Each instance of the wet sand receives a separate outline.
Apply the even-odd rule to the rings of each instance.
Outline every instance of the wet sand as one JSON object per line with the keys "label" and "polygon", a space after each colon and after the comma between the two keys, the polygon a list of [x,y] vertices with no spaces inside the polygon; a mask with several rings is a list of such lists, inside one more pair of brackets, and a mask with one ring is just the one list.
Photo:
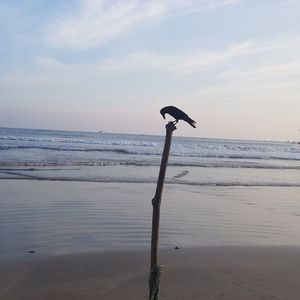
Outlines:
{"label": "wet sand", "polygon": [[[165,249],[160,252],[160,263],[167,265],[161,278],[160,293],[160,299],[186,300],[193,299],[241,299],[246,300],[255,299],[299,299],[300,291],[300,248],[292,247],[205,247],[196,249]],[[147,285],[149,264],[148,253],[144,251],[132,252],[117,252],[78,254],[40,258],[36,258],[34,254],[28,256],[27,260],[2,262],[0,266],[0,299],[12,300],[16,299],[20,300],[51,299],[61,300],[72,299],[105,299],[109,300],[116,299],[147,299],[148,292]]]}
{"label": "wet sand", "polygon": [[[1,205],[0,216],[0,300],[54,300],[80,299],[121,300],[148,299],[149,249],[150,248],[151,208],[150,203],[155,185],[145,184],[73,182],[17,180],[0,180]],[[160,299],[184,300],[195,299],[226,299],[230,300],[269,299],[299,299],[300,291],[299,198],[299,188],[234,188],[194,187],[182,185],[165,185],[160,233],[160,263],[166,266],[161,279]]]}
{"label": "wet sand", "polygon": [[[39,257],[65,254],[116,251],[125,250],[144,250],[150,248],[152,211],[151,200],[155,191],[155,184],[75,182],[24,180],[0,180],[0,260],[19,258],[27,255],[27,251],[34,250]],[[300,246],[300,211],[299,200],[300,188],[274,187],[265,188],[243,187],[205,187],[178,185],[165,185],[161,209],[160,246],[170,248],[177,247],[230,246],[250,246],[254,245],[267,246]]]}

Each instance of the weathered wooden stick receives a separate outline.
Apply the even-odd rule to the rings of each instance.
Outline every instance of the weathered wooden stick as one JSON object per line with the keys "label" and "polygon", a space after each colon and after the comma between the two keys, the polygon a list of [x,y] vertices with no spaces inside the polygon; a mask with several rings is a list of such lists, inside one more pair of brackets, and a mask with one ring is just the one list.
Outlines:
{"label": "weathered wooden stick", "polygon": [[149,300],[157,300],[158,298],[160,271],[161,268],[158,264],[158,248],[159,232],[160,210],[161,199],[164,183],[167,165],[170,151],[172,136],[173,131],[177,129],[173,122],[169,122],[166,126],[166,134],[164,148],[161,163],[157,185],[155,195],[152,201],[153,208],[152,227],[151,252],[151,263],[150,267],[149,288]]}

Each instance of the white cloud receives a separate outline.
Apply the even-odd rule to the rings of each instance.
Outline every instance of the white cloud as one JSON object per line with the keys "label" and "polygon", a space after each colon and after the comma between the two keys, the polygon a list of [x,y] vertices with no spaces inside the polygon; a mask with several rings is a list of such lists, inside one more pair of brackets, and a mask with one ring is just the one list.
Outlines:
{"label": "white cloud", "polygon": [[197,52],[184,54],[162,55],[156,53],[144,52],[136,53],[98,61],[97,66],[100,70],[115,72],[138,72],[155,71],[172,73],[177,76],[186,76],[198,73],[204,73],[210,70],[217,69],[219,78],[236,78],[272,76],[272,77],[281,76],[281,77],[299,74],[299,62],[300,40],[298,36],[260,42],[248,41],[228,45],[221,49],[203,52]]}
{"label": "white cloud", "polygon": [[48,45],[59,48],[76,49],[82,50],[92,48],[100,45],[125,33],[141,24],[174,14],[180,14],[203,9],[212,9],[220,6],[229,5],[239,1],[240,0],[154,0],[150,1],[132,0],[117,0],[113,1],[107,0],[88,0],[86,1],[81,1],[77,11],[73,11],[64,15],[48,28],[45,40]]}
{"label": "white cloud", "polygon": [[100,60],[98,63],[98,68],[101,70],[117,72],[136,72],[154,70],[169,70],[173,63],[176,58],[174,57],[161,55],[153,53],[147,52],[140,52],[138,53],[130,54],[112,58]]}
{"label": "white cloud", "polygon": [[245,42],[243,43],[235,44],[227,46],[226,48],[218,51],[213,51],[195,54],[185,58],[185,59],[177,63],[175,62],[171,68],[170,66],[170,70],[176,72],[180,75],[186,75],[199,72],[204,71],[208,68],[219,66],[220,64],[236,57],[245,55],[250,54],[255,45],[254,42]]}
{"label": "white cloud", "polygon": [[68,64],[64,63],[61,62],[55,59],[47,57],[35,57],[34,60],[37,65],[43,69],[45,69],[49,71],[66,71],[70,69],[70,67]]}
{"label": "white cloud", "polygon": [[237,76],[250,77],[248,76],[254,77],[255,75],[256,79],[267,76],[268,78],[275,77],[284,77],[289,76],[300,75],[300,61],[297,62],[278,64],[269,65],[257,68],[248,72],[239,72],[235,75]]}
{"label": "white cloud", "polygon": [[98,67],[103,70],[123,72],[136,72],[154,70],[169,72],[173,73],[176,75],[186,75],[203,71],[220,63],[235,57],[249,53],[254,46],[254,42],[244,42],[246,43],[235,44],[227,46],[226,48],[218,51],[191,53],[187,55],[175,55],[171,56],[163,55],[147,52],[142,52],[108,59],[104,59],[98,62]]}

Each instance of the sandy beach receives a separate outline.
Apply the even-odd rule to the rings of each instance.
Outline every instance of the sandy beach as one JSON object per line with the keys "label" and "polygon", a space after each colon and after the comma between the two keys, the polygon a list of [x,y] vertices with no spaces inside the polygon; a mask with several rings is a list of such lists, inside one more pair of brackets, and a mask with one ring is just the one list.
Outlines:
{"label": "sandy beach", "polygon": [[[1,208],[0,212],[1,230],[0,259],[14,259],[26,257],[29,251],[34,250],[37,257],[76,253],[118,251],[123,250],[144,250],[150,248],[152,207],[151,202],[155,189],[155,184],[115,183],[33,180],[0,180]],[[259,246],[300,246],[300,224],[299,195],[300,187],[206,187],[166,184],[164,191],[161,210],[160,239],[159,243],[162,248],[217,246]]]}
{"label": "sandy beach", "polygon": [[[22,180],[0,180],[1,201],[0,290],[0,299],[10,300],[58,299],[147,299],[149,262],[151,211],[150,199],[155,186],[151,184],[104,183]],[[187,187],[183,185],[166,185],[163,199],[160,244],[160,264],[166,265],[161,280],[160,299],[296,299],[300,298],[300,262],[298,198],[299,188],[227,188]],[[175,245],[181,249],[175,250]]]}
{"label": "sandy beach", "polygon": [[[289,247],[204,247],[196,249],[166,249],[161,251],[160,262],[166,266],[161,278],[160,299],[186,299],[243,299],[247,300],[266,299],[299,299],[300,291],[300,249]],[[147,293],[148,253],[144,251],[140,252],[114,252],[57,256],[40,259],[36,259],[33,254],[27,261],[2,262],[0,268],[0,299],[15,300],[52,299],[62,300],[73,299],[124,299],[147,299]]]}

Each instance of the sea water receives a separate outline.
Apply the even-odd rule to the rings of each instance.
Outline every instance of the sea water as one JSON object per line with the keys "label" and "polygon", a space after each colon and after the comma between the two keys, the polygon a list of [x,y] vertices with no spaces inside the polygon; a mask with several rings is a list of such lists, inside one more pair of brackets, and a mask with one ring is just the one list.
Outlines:
{"label": "sea water", "polygon": [[[47,179],[110,182],[137,182],[152,183],[156,181],[164,143],[164,136],[123,134],[62,131],[27,129],[0,128],[0,178]],[[171,183],[178,183],[194,185],[256,186],[300,186],[300,145],[280,142],[272,142],[195,138],[177,137],[175,131],[173,139],[169,162],[169,167],[166,182]]]}
{"label": "sea water", "polygon": [[[93,251],[107,251],[125,249],[149,249],[151,234],[152,198],[154,194],[164,141],[164,136],[60,131],[25,129],[0,128],[0,259],[23,257],[34,251],[34,255],[43,255]],[[175,130],[172,144],[163,197],[161,213],[160,246],[169,248],[214,245],[277,245],[300,246],[300,145],[289,143],[177,137]]]}

